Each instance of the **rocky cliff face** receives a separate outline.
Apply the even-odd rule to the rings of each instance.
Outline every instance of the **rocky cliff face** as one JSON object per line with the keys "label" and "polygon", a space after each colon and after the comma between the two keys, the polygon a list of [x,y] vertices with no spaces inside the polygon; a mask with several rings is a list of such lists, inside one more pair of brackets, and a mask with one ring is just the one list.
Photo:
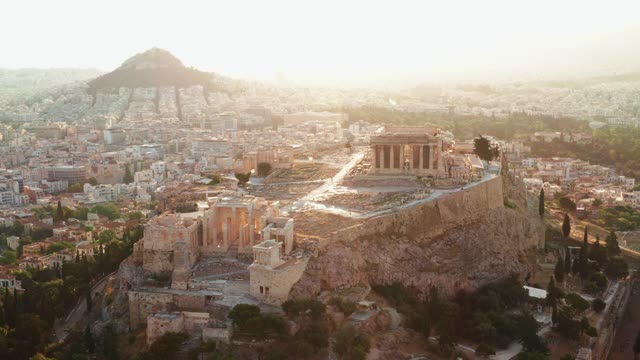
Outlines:
{"label": "rocky cliff face", "polygon": [[533,265],[527,261],[527,252],[544,244],[544,227],[538,216],[531,211],[535,207],[527,205],[526,194],[521,184],[513,184],[510,179],[496,178],[494,183],[477,186],[461,192],[380,218],[370,219],[357,229],[351,229],[347,232],[355,236],[346,237],[339,232],[311,259],[303,276],[292,290],[291,297],[311,297],[325,290],[360,284],[390,284],[397,281],[407,286],[413,286],[420,291],[427,291],[430,285],[436,286],[443,292],[450,294],[461,288],[472,289],[512,273],[526,274]]}

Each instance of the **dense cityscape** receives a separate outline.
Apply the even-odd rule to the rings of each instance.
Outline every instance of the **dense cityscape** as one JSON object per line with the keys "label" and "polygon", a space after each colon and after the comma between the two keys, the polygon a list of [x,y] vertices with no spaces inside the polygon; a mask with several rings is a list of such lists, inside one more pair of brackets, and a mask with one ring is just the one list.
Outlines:
{"label": "dense cityscape", "polygon": [[[395,86],[332,86],[306,84],[277,70],[274,80],[253,79],[198,69],[164,48],[152,47],[120,60],[120,66],[105,71],[88,67],[0,68],[0,359],[173,359],[266,360],[286,359],[395,360],[467,359],[564,360],[632,359],[640,356],[640,103],[639,72],[603,72],[592,75],[492,81],[421,81]],[[233,58],[233,50],[218,55]]]}

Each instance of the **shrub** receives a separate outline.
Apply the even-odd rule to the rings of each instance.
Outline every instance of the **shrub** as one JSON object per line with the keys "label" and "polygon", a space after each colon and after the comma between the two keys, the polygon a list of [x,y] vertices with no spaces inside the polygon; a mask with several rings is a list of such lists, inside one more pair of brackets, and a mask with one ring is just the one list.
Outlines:
{"label": "shrub", "polygon": [[371,346],[369,337],[352,326],[349,325],[342,328],[336,333],[336,337],[334,349],[335,351],[341,359],[357,360],[364,360],[369,351]]}
{"label": "shrub", "polygon": [[578,312],[580,313],[586,311],[589,307],[589,302],[577,294],[573,293],[570,293],[566,295],[566,297],[567,303],[574,309]]}
{"label": "shrub", "polygon": [[484,343],[481,343],[476,349],[476,354],[482,356],[486,356],[495,355],[496,353],[493,347],[490,346]]}
{"label": "shrub", "polygon": [[232,310],[228,313],[228,318],[232,320],[233,324],[243,331],[244,329],[250,319],[260,316],[260,308],[255,305],[243,304],[239,304],[234,306]]}
{"label": "shrub", "polygon": [[348,301],[338,297],[335,297],[330,300],[330,304],[338,308],[344,315],[348,317],[349,316],[356,310],[356,305],[354,302]]}
{"label": "shrub", "polygon": [[613,278],[621,278],[625,277],[629,274],[628,265],[621,256],[612,256],[609,260],[605,269],[605,273],[609,276]]}
{"label": "shrub", "polygon": [[606,304],[602,299],[598,298],[594,299],[591,305],[593,310],[598,313],[605,309],[606,305]]}
{"label": "shrub", "polygon": [[316,318],[324,314],[326,310],[326,306],[321,302],[317,300],[311,299],[291,299],[284,302],[281,306],[283,310],[288,316],[293,317],[297,316],[303,312],[310,311],[312,317]]}
{"label": "shrub", "polygon": [[195,203],[184,203],[176,206],[175,212],[178,213],[189,213],[197,211],[197,204]]}

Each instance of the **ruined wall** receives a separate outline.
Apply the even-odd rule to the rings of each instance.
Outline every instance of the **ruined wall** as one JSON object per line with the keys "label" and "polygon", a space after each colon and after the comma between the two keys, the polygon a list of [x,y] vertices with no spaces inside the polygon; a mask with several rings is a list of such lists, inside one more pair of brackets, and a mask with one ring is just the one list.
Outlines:
{"label": "ruined wall", "polygon": [[[526,251],[544,245],[544,226],[538,216],[533,215],[527,205],[525,192],[520,190],[521,183],[514,183],[508,178],[497,177],[488,181],[412,207],[401,209],[389,214],[371,218],[358,225],[335,232],[330,240],[320,245],[317,254],[311,259],[303,276],[292,290],[291,297],[313,297],[323,290],[345,286],[385,284],[400,282],[407,286],[413,286],[420,291],[426,291],[432,285],[439,287],[443,292],[452,294],[458,289],[463,288],[471,290],[482,284],[506,276],[511,272],[524,275],[535,266],[526,261]],[[516,208],[503,207],[505,193]]]}
{"label": "ruined wall", "polygon": [[[268,269],[261,265],[253,265],[249,267],[250,273],[250,294],[262,302],[272,305],[279,306],[288,299],[290,291],[295,283],[300,279],[304,272],[309,258],[294,259],[289,263],[281,267],[274,269]],[[266,293],[266,288],[268,288],[268,296]],[[263,292],[259,291],[262,286]]]}
{"label": "ruined wall", "polygon": [[129,316],[130,328],[134,329],[138,326],[145,323],[148,317],[157,313],[175,312],[179,310],[192,311],[205,311],[206,296],[198,293],[189,293],[152,292],[143,290],[141,291],[128,291],[129,305]]}
{"label": "ruined wall", "polygon": [[183,331],[184,327],[184,317],[180,314],[155,314],[148,317],[147,322],[146,334],[147,344],[151,344],[166,333],[171,332],[178,333]]}
{"label": "ruined wall", "polygon": [[161,293],[150,293],[146,292],[128,291],[129,303],[129,314],[130,328],[134,329],[141,324],[145,323],[148,317],[153,314],[160,312],[167,312],[168,304],[173,303],[173,298],[171,294]]}
{"label": "ruined wall", "polygon": [[[292,287],[300,279],[303,274],[309,258],[296,259],[296,262],[281,268],[273,269],[269,269],[259,266],[254,266],[250,267],[250,294],[259,300],[268,304],[278,306],[283,302],[287,300]],[[263,287],[263,292],[259,291],[261,286]],[[265,294],[267,286],[269,294]]]}
{"label": "ruined wall", "polygon": [[148,316],[147,321],[146,335],[147,343],[151,344],[166,333],[171,332],[177,333],[180,332],[186,332],[193,335],[201,336],[203,330],[207,327],[209,320],[209,314],[200,312],[184,312],[164,313],[159,313]]}

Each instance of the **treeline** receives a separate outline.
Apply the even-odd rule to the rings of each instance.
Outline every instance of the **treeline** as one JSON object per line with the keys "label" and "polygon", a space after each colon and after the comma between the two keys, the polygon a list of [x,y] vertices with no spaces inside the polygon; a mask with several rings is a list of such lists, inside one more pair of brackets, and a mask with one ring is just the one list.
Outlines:
{"label": "treeline", "polygon": [[133,244],[143,235],[140,228],[126,230],[122,239],[113,239],[107,243],[100,245],[94,257],[81,256],[77,251],[74,259],[54,268],[40,269],[31,267],[15,273],[16,277],[22,284],[23,291],[3,289],[0,308],[0,359],[26,359],[39,352],[59,358],[72,358],[58,353],[46,354],[55,350],[50,348],[50,337],[55,319],[62,317],[75,306],[79,299],[85,299],[89,312],[93,303],[90,292],[91,286],[104,276],[116,270],[119,265],[132,252]]}
{"label": "treeline", "polygon": [[472,293],[461,290],[451,299],[441,296],[435,287],[430,288],[426,297],[423,301],[414,289],[408,288],[399,283],[374,286],[374,290],[391,302],[405,318],[409,327],[423,334],[426,341],[433,333],[437,334],[438,346],[430,349],[446,358],[456,353],[455,346],[459,339],[473,340],[480,344],[475,351],[479,355],[492,355],[497,349],[506,348],[512,341],[520,341],[523,345],[523,352],[543,356],[549,353],[545,342],[536,334],[540,326],[524,306],[528,300],[528,295],[517,276],[513,275],[506,278],[484,286]]}
{"label": "treeline", "polygon": [[593,164],[597,164],[605,166],[614,166],[617,172],[633,178],[640,179],[640,129],[631,127],[627,128],[619,127],[605,127],[594,131],[593,143],[585,144],[572,143],[555,140],[549,143],[539,142],[532,144],[532,152],[534,156],[541,157],[573,157],[588,161]]}
{"label": "treeline", "polygon": [[420,112],[412,112],[396,110],[373,106],[362,106],[364,107],[341,109],[332,109],[332,111],[348,113],[350,122],[362,120],[377,124],[390,124],[415,126],[429,123],[437,125],[443,129],[451,131],[459,139],[470,139],[482,134],[492,135],[501,139],[510,140],[519,134],[528,134],[539,131],[579,132],[588,131],[588,126],[586,122],[570,118],[561,118],[544,115],[529,115],[522,113],[512,113],[505,117],[499,117],[476,115],[459,115],[446,113]]}
{"label": "treeline", "polygon": [[90,208],[86,207],[80,207],[73,209],[62,206],[59,201],[57,207],[49,205],[38,207],[33,209],[34,216],[41,220],[50,217],[56,222],[65,221],[71,218],[74,218],[79,220],[86,221],[89,213],[96,213],[105,216],[110,220],[114,220],[118,219],[122,216],[119,207],[111,203],[98,204]]}

